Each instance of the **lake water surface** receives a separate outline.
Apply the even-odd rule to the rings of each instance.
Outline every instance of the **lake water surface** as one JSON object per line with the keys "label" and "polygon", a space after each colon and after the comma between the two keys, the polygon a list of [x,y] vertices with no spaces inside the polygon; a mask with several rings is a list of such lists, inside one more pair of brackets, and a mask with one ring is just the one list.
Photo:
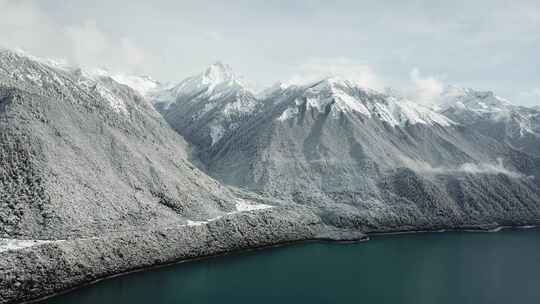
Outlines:
{"label": "lake water surface", "polygon": [[295,303],[439,303],[540,303],[540,230],[535,229],[492,233],[429,233],[380,237],[365,243],[351,244],[309,243],[255,251],[181,264],[111,279],[44,301],[49,304],[153,303],[232,303],[236,304]]}

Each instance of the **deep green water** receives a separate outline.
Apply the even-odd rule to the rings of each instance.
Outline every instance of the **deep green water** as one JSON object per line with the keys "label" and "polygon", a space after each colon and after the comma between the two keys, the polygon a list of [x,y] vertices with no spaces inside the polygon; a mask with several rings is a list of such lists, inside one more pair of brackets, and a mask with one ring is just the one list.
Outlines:
{"label": "deep green water", "polygon": [[349,244],[310,243],[256,251],[181,264],[112,279],[45,301],[49,304],[154,303],[251,303],[257,304],[272,303],[427,303],[431,304],[452,303],[540,303],[540,230],[523,230],[492,233],[437,233],[381,237],[365,243]]}

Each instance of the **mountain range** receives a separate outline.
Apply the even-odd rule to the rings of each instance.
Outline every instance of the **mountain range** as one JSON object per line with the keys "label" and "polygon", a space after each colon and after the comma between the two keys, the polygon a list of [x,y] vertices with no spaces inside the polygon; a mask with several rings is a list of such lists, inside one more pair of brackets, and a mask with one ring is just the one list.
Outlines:
{"label": "mountain range", "polygon": [[493,93],[448,86],[435,105],[425,105],[389,90],[380,92],[334,76],[303,85],[277,84],[257,94],[227,65],[219,62],[178,83],[161,83],[149,77],[114,74],[102,69],[83,68],[8,50],[0,50],[0,256],[0,268],[9,276],[0,282],[0,304],[38,298],[112,275],[164,263],[244,249],[312,239],[339,240],[364,240],[369,233],[449,229],[492,229],[502,226],[534,225],[540,221],[540,109],[517,106]]}
{"label": "mountain range", "polygon": [[[511,225],[517,222],[535,221],[539,218],[540,184],[539,132],[540,114],[537,110],[513,105],[492,93],[449,87],[441,97],[441,105],[432,108],[392,93],[383,93],[361,87],[346,79],[328,78],[302,86],[277,85],[257,97],[238,82],[232,71],[220,64],[212,66],[205,72],[180,83],[173,92],[169,90],[148,97],[172,127],[195,146],[195,159],[202,169],[223,183],[314,208],[325,222],[338,226],[367,231],[446,228],[473,225]],[[208,77],[210,73],[220,71],[221,76]]]}

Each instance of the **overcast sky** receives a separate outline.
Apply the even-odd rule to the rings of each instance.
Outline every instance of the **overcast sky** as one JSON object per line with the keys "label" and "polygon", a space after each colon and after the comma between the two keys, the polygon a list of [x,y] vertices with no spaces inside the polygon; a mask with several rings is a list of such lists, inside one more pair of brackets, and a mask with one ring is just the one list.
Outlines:
{"label": "overcast sky", "polygon": [[290,0],[286,1],[230,0],[226,1],[120,0],[69,1],[57,0],[0,0],[0,45],[10,48],[21,48],[37,56],[63,58],[74,63],[108,68],[113,71],[149,75],[161,81],[177,81],[202,70],[211,63],[220,60],[232,66],[235,71],[262,88],[279,80],[298,81],[307,78],[335,74],[354,79],[372,88],[393,87],[422,90],[427,99],[448,83],[492,91],[517,103],[540,105],[540,1],[346,1]]}

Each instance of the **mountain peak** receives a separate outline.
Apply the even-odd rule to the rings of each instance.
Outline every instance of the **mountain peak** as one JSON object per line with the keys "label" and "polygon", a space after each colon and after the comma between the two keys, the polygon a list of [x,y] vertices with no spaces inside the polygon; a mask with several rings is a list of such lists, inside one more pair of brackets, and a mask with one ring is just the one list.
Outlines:
{"label": "mountain peak", "polygon": [[208,83],[212,83],[214,84],[227,82],[232,81],[236,79],[236,77],[229,65],[223,63],[218,61],[208,67],[203,74],[203,82]]}
{"label": "mountain peak", "polygon": [[154,103],[160,103],[165,110],[180,97],[190,98],[197,96],[196,100],[213,100],[225,96],[229,96],[244,91],[251,92],[246,87],[242,80],[232,70],[230,66],[218,61],[206,68],[203,72],[187,78],[183,80],[179,83],[173,86],[162,87],[158,92],[153,92],[151,97]]}

